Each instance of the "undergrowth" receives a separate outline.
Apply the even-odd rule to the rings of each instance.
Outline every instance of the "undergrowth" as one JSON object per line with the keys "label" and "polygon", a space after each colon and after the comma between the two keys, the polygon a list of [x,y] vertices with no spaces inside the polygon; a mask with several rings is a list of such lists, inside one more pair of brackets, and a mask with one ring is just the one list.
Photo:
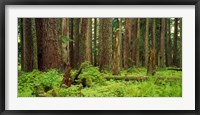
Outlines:
{"label": "undergrowth", "polygon": [[[79,79],[86,78],[87,87],[83,88],[81,84],[73,85],[69,88],[63,87],[59,87],[63,77],[63,73],[61,73],[54,69],[52,69],[46,72],[42,72],[37,70],[33,70],[32,72],[28,72],[18,71],[18,97],[182,97],[182,83],[181,79],[179,80],[168,81],[166,80],[157,80],[157,77],[175,77],[182,78],[182,72],[178,71],[163,69],[158,69],[155,76],[147,76],[150,78],[146,81],[134,81],[116,80],[112,79],[110,80],[106,80],[105,77],[124,77],[131,76],[129,77],[142,76],[146,76],[146,68],[131,68],[127,70],[122,70],[120,75],[116,76],[112,76],[110,72],[104,73],[99,72],[99,67],[87,66],[82,72],[79,77]],[[71,75],[72,76],[76,75],[77,70],[72,70]]]}

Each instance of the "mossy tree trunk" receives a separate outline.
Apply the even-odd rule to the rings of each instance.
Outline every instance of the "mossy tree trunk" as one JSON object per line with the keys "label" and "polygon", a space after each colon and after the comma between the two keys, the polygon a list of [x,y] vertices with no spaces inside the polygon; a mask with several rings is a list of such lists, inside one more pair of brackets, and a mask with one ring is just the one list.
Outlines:
{"label": "mossy tree trunk", "polygon": [[[121,61],[120,56],[121,41],[121,25],[118,27],[120,27],[119,30],[116,31],[114,40],[114,44],[113,47],[114,45],[113,51],[114,49],[113,60],[113,69],[112,73],[113,75],[117,75],[120,74],[120,59]],[[120,20],[121,22],[121,19]]]}
{"label": "mossy tree trunk", "polygon": [[61,57],[62,61],[62,69],[65,69],[66,65],[71,65],[70,60],[70,50],[69,46],[70,48],[69,44],[70,40],[69,39],[69,20],[70,22],[69,18],[63,18],[62,21],[62,36],[61,40],[62,38],[61,42],[62,40],[61,47],[62,45],[61,50],[62,59]]}
{"label": "mossy tree trunk", "polygon": [[32,71],[33,69],[33,42],[32,33],[32,29],[31,29],[32,27],[31,18],[23,18],[23,71]]}

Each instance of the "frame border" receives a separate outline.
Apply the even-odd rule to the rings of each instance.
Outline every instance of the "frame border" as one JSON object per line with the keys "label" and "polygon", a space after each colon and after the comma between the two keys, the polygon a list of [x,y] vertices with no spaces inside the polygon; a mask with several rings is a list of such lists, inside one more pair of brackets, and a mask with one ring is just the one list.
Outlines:
{"label": "frame border", "polygon": [[[154,115],[161,115],[159,114],[166,115],[170,114],[173,115],[196,115],[200,114],[200,104],[199,100],[200,92],[200,85],[199,74],[200,76],[198,69],[200,64],[199,63],[198,58],[200,57],[200,53],[198,53],[200,48],[200,40],[199,42],[200,34],[200,0],[146,0],[122,0],[124,1],[118,0],[35,0],[31,1],[23,0],[0,0],[0,10],[1,8],[0,17],[0,70],[0,85],[0,111],[1,115],[31,115],[35,114],[42,115],[62,115],[66,114],[73,115],[80,115],[78,114],[91,115],[93,114],[98,115],[120,115],[124,114],[131,115],[133,114],[138,115],[147,115],[145,114]],[[5,110],[5,6],[7,5],[195,5],[195,59],[196,57],[195,64],[195,110],[122,110],[118,111],[114,110],[75,110],[77,111],[71,110]]]}

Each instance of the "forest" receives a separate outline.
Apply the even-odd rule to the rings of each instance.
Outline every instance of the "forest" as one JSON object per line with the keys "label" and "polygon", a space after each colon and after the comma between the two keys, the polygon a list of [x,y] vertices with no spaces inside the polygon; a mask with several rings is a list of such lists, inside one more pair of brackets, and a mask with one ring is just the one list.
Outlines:
{"label": "forest", "polygon": [[18,18],[18,92],[18,97],[181,97],[182,95],[182,18]]}

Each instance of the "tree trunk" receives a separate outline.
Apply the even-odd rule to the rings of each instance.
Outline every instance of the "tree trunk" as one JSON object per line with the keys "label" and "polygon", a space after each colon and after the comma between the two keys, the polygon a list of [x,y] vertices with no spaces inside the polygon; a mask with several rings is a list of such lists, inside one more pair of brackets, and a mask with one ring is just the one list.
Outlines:
{"label": "tree trunk", "polygon": [[105,70],[110,70],[112,66],[112,44],[111,46],[112,42],[112,18],[103,18],[102,20],[102,24],[100,29],[102,29],[101,32],[103,33],[100,33],[102,38],[100,39],[102,40],[101,43],[102,41],[101,45],[102,49],[101,56],[101,60],[102,62],[100,64],[100,71]]}
{"label": "tree trunk", "polygon": [[37,54],[37,43],[36,30],[35,22],[35,18],[32,18],[31,21],[32,25],[32,29],[31,27],[32,31],[33,45],[33,67],[34,69],[38,69],[38,65]]}
{"label": "tree trunk", "polygon": [[88,44],[88,33],[87,29],[88,31],[88,19],[86,18],[84,18],[82,19],[81,32],[80,47],[80,63],[82,63],[86,61],[90,61],[87,59],[89,59],[87,55],[91,55],[88,53],[91,51],[88,51],[88,46],[87,45],[89,44],[86,45],[87,42]]}
{"label": "tree trunk", "polygon": [[100,58],[102,58],[101,54],[102,56],[102,32],[103,28],[102,30],[103,24],[103,19],[101,18],[99,18],[99,31],[98,44],[98,62],[99,68],[103,68],[101,67],[102,65],[102,59]]}
{"label": "tree trunk", "polygon": [[80,58],[79,54],[80,48],[79,47],[80,35],[79,31],[80,25],[80,18],[75,18],[74,21],[75,22],[74,27],[74,35],[75,43],[74,58],[74,66],[77,70],[78,69],[80,65],[79,60],[79,56]]}
{"label": "tree trunk", "polygon": [[62,39],[63,39],[61,52],[62,56],[62,68],[65,69],[66,65],[70,65],[70,56],[69,41],[69,19],[67,18],[63,18],[62,21]]}
{"label": "tree trunk", "polygon": [[174,27],[174,43],[173,56],[173,62],[174,66],[177,66],[177,44],[178,30],[178,18],[175,18]]}
{"label": "tree trunk", "polygon": [[31,19],[29,18],[23,18],[23,59],[24,59],[23,61],[24,65],[23,63],[24,68],[23,66],[23,71],[32,71],[33,69],[33,40],[32,35],[32,31],[31,27],[32,29]]}
{"label": "tree trunk", "polygon": [[180,18],[180,67],[182,67],[182,18]]}
{"label": "tree trunk", "polygon": [[133,65],[136,65],[136,46],[137,32],[137,19],[138,18],[134,19],[134,26],[133,33],[132,37],[133,35],[132,40],[133,38],[132,43],[133,41],[132,48],[132,57]]}
{"label": "tree trunk", "polygon": [[38,45],[38,69],[42,71],[45,71],[52,68],[56,68],[58,69],[60,68],[61,60],[60,52],[59,47],[59,19],[51,18],[44,18],[40,19],[36,19],[36,28]]}
{"label": "tree trunk", "polygon": [[20,22],[19,21],[20,25],[20,37],[21,51],[21,70],[24,70],[24,47],[23,43],[24,45],[23,40],[24,42],[23,37],[23,18],[19,18]]}
{"label": "tree trunk", "polygon": [[131,18],[126,18],[125,32],[124,45],[124,66],[126,69],[129,68],[130,60],[129,62],[130,52],[130,44],[131,34],[132,22]]}
{"label": "tree trunk", "polygon": [[140,18],[138,18],[137,23],[137,33],[136,46],[136,66],[139,67],[140,65],[140,44],[139,46],[140,42]]}
{"label": "tree trunk", "polygon": [[90,44],[90,60],[92,65],[93,65],[93,61],[92,48],[92,43],[93,45],[92,38],[92,32],[93,34],[92,29],[93,19],[91,17],[89,20],[90,25],[89,26],[89,38],[90,42],[89,40]]}
{"label": "tree trunk", "polygon": [[94,66],[98,65],[97,64],[97,52],[96,51],[97,47],[96,43],[97,37],[97,18],[94,18]]}
{"label": "tree trunk", "polygon": [[165,18],[162,18],[161,21],[161,31],[160,44],[160,51],[161,55],[160,60],[160,67],[163,67],[161,68],[165,67],[165,42],[164,44],[165,38]]}
{"label": "tree trunk", "polygon": [[121,61],[120,56],[120,51],[121,45],[120,47],[121,43],[121,28],[118,28],[120,29],[116,31],[115,35],[114,44],[114,49],[113,47],[114,51],[113,59],[114,57],[113,62],[113,72],[112,70],[113,75],[118,75],[120,72],[120,59]]}
{"label": "tree trunk", "polygon": [[167,49],[166,47],[167,53],[167,66],[171,66],[172,64],[172,53],[171,40],[171,30],[170,23],[170,19],[167,19]]}
{"label": "tree trunk", "polygon": [[84,61],[88,61],[91,65],[92,64],[91,61],[91,44],[92,40],[91,35],[92,34],[91,31],[91,19],[89,18],[85,19],[89,22],[87,22],[87,26],[86,29],[87,27],[86,32],[87,35],[85,36],[86,38],[85,45],[86,43],[86,52],[85,57],[86,55],[86,60]]}
{"label": "tree trunk", "polygon": [[75,19],[71,18],[71,24],[70,28],[71,26],[70,31],[70,37],[71,39],[69,43],[69,50],[70,64],[73,69],[74,67],[74,50],[73,46],[74,42],[73,43],[74,37],[74,33],[73,35],[74,31],[73,29],[74,25],[73,24],[74,20]]}
{"label": "tree trunk", "polygon": [[148,46],[149,42],[148,44],[149,38],[149,20],[150,19],[146,18],[146,27],[145,40],[145,48],[144,52],[145,56],[145,66],[147,66],[148,62],[148,54],[149,52],[148,49],[149,51]]}
{"label": "tree trunk", "polygon": [[152,30],[152,49],[156,49],[156,44],[155,46],[156,42],[156,19],[154,18],[151,20],[153,21],[152,25],[153,23]]}

